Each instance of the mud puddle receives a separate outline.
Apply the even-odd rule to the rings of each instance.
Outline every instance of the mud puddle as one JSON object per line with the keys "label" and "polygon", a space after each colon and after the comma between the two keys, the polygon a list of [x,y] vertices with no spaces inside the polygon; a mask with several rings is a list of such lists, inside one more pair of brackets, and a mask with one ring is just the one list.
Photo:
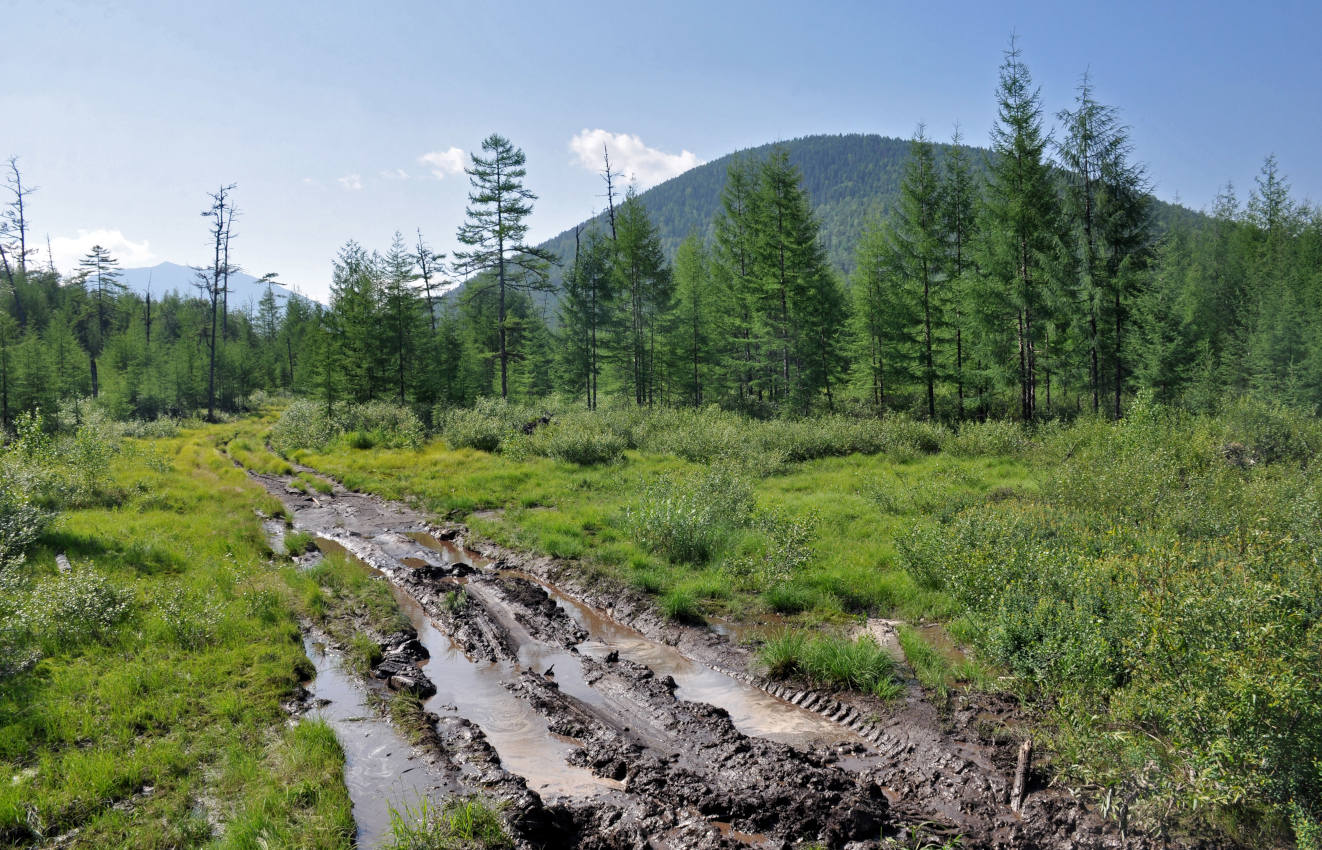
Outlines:
{"label": "mud puddle", "polygon": [[602,660],[614,651],[621,657],[650,668],[656,675],[672,677],[676,683],[675,696],[682,700],[711,704],[727,711],[736,728],[744,734],[787,743],[834,743],[855,737],[846,728],[688,658],[672,647],[650,639],[635,630],[616,621],[557,588],[529,574],[515,571],[504,573],[536,582],[590,637],[576,647],[582,653]]}
{"label": "mud puddle", "polygon": [[304,647],[316,670],[316,678],[306,687],[312,694],[314,708],[308,714],[326,721],[335,732],[345,754],[345,779],[349,792],[357,831],[356,842],[358,847],[369,848],[381,846],[391,837],[391,808],[403,812],[406,806],[417,810],[419,801],[425,798],[437,803],[458,789],[434,772],[426,762],[416,756],[394,727],[380,718],[368,703],[368,694],[352,675],[342,669],[340,656],[305,636]]}
{"label": "mud puddle", "polygon": [[431,656],[420,665],[437,688],[437,693],[424,702],[424,708],[439,715],[465,718],[481,728],[506,769],[523,777],[529,787],[548,799],[597,794],[622,787],[618,782],[597,777],[588,770],[568,764],[568,759],[577,745],[549,731],[546,719],[527,703],[514,698],[506,686],[517,677],[517,671],[512,665],[495,662],[476,662],[468,658],[447,635],[441,633],[430,617],[413,598],[395,587],[395,596],[417,633],[417,638]]}
{"label": "mud puddle", "polygon": [[[494,798],[519,848],[790,847],[816,842],[826,847],[877,848],[881,837],[912,836],[916,825],[961,833],[967,847],[1119,848],[1114,831],[1062,794],[1034,788],[1020,814],[1009,810],[1002,754],[956,728],[977,725],[972,703],[941,716],[912,689],[901,704],[892,706],[748,675],[749,654],[707,631],[661,622],[643,600],[586,585],[562,564],[480,544],[488,559],[470,551],[406,506],[338,489],[331,496],[295,493],[277,476],[256,476],[291,509],[295,527],[343,548],[389,583],[428,657],[405,666],[436,687],[423,702],[440,782],[431,789]],[[397,779],[417,772],[412,759],[358,784],[388,801]],[[363,843],[370,844],[373,815],[363,808]],[[387,676],[392,688],[401,677],[398,668]]]}

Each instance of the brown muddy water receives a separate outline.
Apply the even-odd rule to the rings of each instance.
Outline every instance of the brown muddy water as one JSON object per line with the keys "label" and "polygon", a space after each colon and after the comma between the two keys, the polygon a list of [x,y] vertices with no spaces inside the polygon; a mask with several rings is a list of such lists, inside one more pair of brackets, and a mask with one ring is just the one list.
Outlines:
{"label": "brown muddy water", "polygon": [[427,799],[437,804],[458,790],[416,754],[395,728],[381,718],[368,703],[368,692],[358,678],[343,669],[341,655],[305,636],[304,647],[316,670],[316,678],[306,685],[315,706],[308,715],[324,720],[335,732],[345,755],[345,777],[357,826],[356,845],[363,848],[379,847],[390,838],[391,810],[404,811],[406,806],[417,810],[420,799]]}

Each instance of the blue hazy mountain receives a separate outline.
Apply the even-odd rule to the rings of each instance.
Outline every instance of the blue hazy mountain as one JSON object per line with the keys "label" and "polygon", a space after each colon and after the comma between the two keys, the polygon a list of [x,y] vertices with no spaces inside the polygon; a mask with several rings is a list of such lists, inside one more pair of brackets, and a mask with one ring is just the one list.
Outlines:
{"label": "blue hazy mountain", "polygon": [[[185,297],[197,297],[201,294],[196,285],[199,281],[197,271],[191,267],[169,262],[163,262],[151,267],[123,269],[121,279],[128,289],[141,294],[146,294],[149,284],[153,297],[159,297],[169,292],[176,292]],[[228,301],[231,309],[241,309],[247,306],[255,308],[266,289],[266,285],[253,276],[243,272],[231,272],[229,279],[230,291]],[[290,295],[292,291],[276,283],[274,287],[277,298]]]}

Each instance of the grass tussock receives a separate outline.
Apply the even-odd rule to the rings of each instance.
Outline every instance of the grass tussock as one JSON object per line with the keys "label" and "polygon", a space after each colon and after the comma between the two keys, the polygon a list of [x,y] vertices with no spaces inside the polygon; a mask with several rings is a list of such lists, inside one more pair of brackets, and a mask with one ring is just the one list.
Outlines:
{"label": "grass tussock", "polygon": [[440,807],[424,798],[415,805],[406,804],[402,810],[391,809],[391,840],[384,845],[385,850],[497,850],[514,846],[501,821],[497,806],[477,798],[469,797],[450,800]]}
{"label": "grass tussock", "polygon": [[767,640],[757,657],[771,676],[803,675],[817,683],[871,692],[886,699],[895,695],[894,660],[869,636],[865,635],[852,639],[830,634],[810,634],[795,630],[785,630]]}

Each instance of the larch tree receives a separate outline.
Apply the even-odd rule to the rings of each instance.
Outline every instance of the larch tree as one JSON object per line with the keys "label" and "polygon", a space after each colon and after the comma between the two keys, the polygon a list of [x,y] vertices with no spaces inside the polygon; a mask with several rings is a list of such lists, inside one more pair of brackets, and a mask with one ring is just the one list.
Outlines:
{"label": "larch tree", "polygon": [[[1102,362],[1106,331],[1110,330],[1109,353],[1113,368],[1114,416],[1119,417],[1124,370],[1123,346],[1126,303],[1137,279],[1136,270],[1149,249],[1148,190],[1141,167],[1131,163],[1128,130],[1120,121],[1116,109],[1096,101],[1089,76],[1086,72],[1078,88],[1074,110],[1062,110],[1058,115],[1066,134],[1057,148],[1066,176],[1065,211],[1074,236],[1076,277],[1075,294],[1088,351],[1088,381],[1093,413],[1099,412],[1103,383]],[[1109,310],[1111,322],[1104,321]]]}
{"label": "larch tree", "polygon": [[672,305],[673,283],[656,227],[631,186],[617,212],[617,230],[614,259],[620,305],[625,313],[622,324],[627,328],[621,336],[622,349],[619,354],[626,371],[625,380],[639,406],[654,404],[657,370],[656,344],[658,335],[664,332],[663,323]]}
{"label": "larch tree", "polygon": [[613,242],[592,227],[585,237],[564,283],[564,292],[560,304],[561,363],[565,373],[567,387],[572,392],[581,392],[589,409],[596,409],[599,381],[602,370],[602,350],[606,347],[614,325],[615,277],[612,264]]}
{"label": "larch tree", "polygon": [[736,156],[728,166],[726,180],[721,197],[721,207],[714,222],[714,241],[712,261],[713,283],[725,293],[729,308],[721,321],[722,347],[732,383],[736,386],[739,401],[744,404],[752,397],[755,367],[759,354],[755,318],[757,284],[754,275],[754,245],[757,194],[755,172],[747,161]]}
{"label": "larch tree", "polygon": [[549,251],[525,244],[529,218],[536,195],[524,187],[526,157],[523,151],[498,134],[491,134],[481,145],[487,156],[472,155],[472,164],[465,170],[471,185],[465,223],[458,230],[458,241],[470,249],[455,253],[454,258],[462,274],[468,276],[468,287],[474,294],[494,289],[497,303],[497,348],[502,399],[509,395],[508,301],[511,291],[550,291],[549,266],[557,260]]}
{"label": "larch tree", "polygon": [[230,195],[236,184],[228,184],[209,194],[212,203],[200,214],[208,220],[210,239],[213,251],[213,263],[209,274],[203,270],[198,271],[198,286],[208,303],[210,318],[210,331],[208,337],[208,366],[207,421],[215,421],[216,393],[216,369],[219,315],[222,303],[222,294],[227,287],[228,237],[232,206]]}
{"label": "larch tree", "polygon": [[[993,335],[1003,334],[1008,320],[1015,363],[1009,366],[1018,388],[1020,416],[1025,421],[1033,421],[1038,413],[1039,357],[1047,336],[1048,305],[1052,302],[1052,268],[1059,249],[1059,203],[1046,154],[1052,139],[1044,129],[1039,89],[1035,88],[1016,41],[1013,37],[1000,69],[997,96],[998,117],[992,131],[992,154],[981,228],[984,251],[983,272],[993,292],[984,301],[986,330]],[[1005,345],[991,353],[1003,361]],[[997,365],[1004,371],[1008,364],[1002,362]]]}
{"label": "larch tree", "polygon": [[965,326],[969,318],[968,298],[971,278],[975,272],[972,247],[976,236],[977,207],[980,196],[979,184],[974,176],[967,152],[962,144],[960,131],[957,126],[945,156],[942,180],[942,208],[946,253],[944,261],[947,273],[947,301],[953,333],[954,360],[952,373],[956,384],[957,418],[965,418]]}
{"label": "larch tree", "polygon": [[711,325],[717,310],[711,285],[711,262],[706,246],[695,234],[690,234],[680,245],[675,255],[674,274],[676,289],[676,313],[674,325],[674,365],[678,384],[692,406],[700,406],[704,401],[704,375],[708,373],[712,360],[712,340]]}
{"label": "larch tree", "polygon": [[905,164],[891,234],[898,275],[897,283],[915,305],[919,328],[916,335],[919,345],[917,373],[921,374],[926,392],[926,403],[929,419],[936,419],[936,394],[937,370],[934,352],[936,335],[943,333],[945,322],[937,289],[945,280],[944,260],[945,254],[940,177],[937,170],[933,145],[926,137],[921,124],[911,141],[909,157]]}
{"label": "larch tree", "polygon": [[99,394],[100,384],[98,375],[97,360],[103,350],[111,332],[119,297],[125,289],[118,266],[118,261],[112,257],[109,250],[99,245],[95,245],[79,262],[79,274],[88,290],[90,313],[85,343],[88,351],[92,394],[94,398]]}
{"label": "larch tree", "polygon": [[432,294],[434,290],[443,291],[446,285],[444,260],[446,253],[433,251],[426,243],[419,228],[417,232],[417,240],[413,260],[416,265],[430,325],[430,330],[433,336],[437,333],[436,303],[439,296]]}

